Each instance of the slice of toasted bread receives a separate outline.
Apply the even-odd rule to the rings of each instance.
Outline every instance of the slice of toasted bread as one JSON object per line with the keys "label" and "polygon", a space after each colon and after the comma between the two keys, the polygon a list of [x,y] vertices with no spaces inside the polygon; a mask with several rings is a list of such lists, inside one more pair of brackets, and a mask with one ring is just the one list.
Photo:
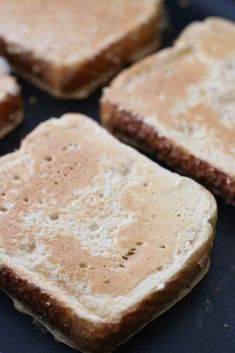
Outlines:
{"label": "slice of toasted bread", "polygon": [[20,88],[15,79],[15,78],[10,75],[7,67],[5,61],[0,58],[0,138],[4,137],[8,133],[12,131],[23,119],[23,112],[22,105],[21,92]]}
{"label": "slice of toasted bread", "polygon": [[205,21],[192,24],[185,30],[173,48],[166,49],[156,55],[151,56],[119,75],[105,91],[101,104],[103,122],[112,132],[134,144],[146,149],[155,154],[166,162],[177,167],[189,175],[197,178],[230,201],[235,203],[235,107],[234,103],[235,95],[235,25],[231,22],[217,18],[210,18]]}
{"label": "slice of toasted bread", "polygon": [[45,1],[37,0],[13,0],[9,2],[0,0],[1,9],[0,14],[0,52],[5,55],[19,73],[52,95],[64,98],[85,98],[98,86],[106,81],[126,64],[134,61],[153,51],[159,45],[162,19],[162,0],[78,0],[49,0]]}
{"label": "slice of toasted bread", "polygon": [[216,217],[216,204],[212,195],[196,182],[165,170],[133,149],[115,140],[108,132],[86,117],[76,114],[68,114],[59,119],[54,119],[42,124],[25,139],[19,151],[1,158],[0,169],[1,199],[0,216],[1,229],[0,236],[0,287],[13,298],[18,309],[35,317],[46,326],[58,339],[83,352],[110,352],[149,322],[170,307],[188,292],[205,274],[208,268]]}

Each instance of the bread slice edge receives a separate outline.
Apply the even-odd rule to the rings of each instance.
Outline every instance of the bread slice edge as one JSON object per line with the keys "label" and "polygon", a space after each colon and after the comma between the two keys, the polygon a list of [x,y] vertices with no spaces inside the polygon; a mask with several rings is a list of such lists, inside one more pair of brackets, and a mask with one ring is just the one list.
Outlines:
{"label": "bread slice edge", "polygon": [[[164,282],[164,286],[152,289],[145,295],[141,295],[141,299],[133,301],[131,305],[127,306],[117,314],[104,319],[95,314],[84,316],[84,312],[80,310],[64,300],[65,296],[61,295],[58,287],[54,286],[54,292],[48,289],[46,281],[38,280],[34,273],[20,267],[7,257],[1,256],[0,261],[0,287],[23,306],[25,310],[45,324],[51,331],[68,344],[85,352],[103,353],[112,351],[119,345],[128,339],[145,325],[170,307],[192,288],[203,276],[206,272],[208,268],[210,253],[213,240],[216,217],[216,205],[213,196],[204,189],[198,185],[198,192],[208,193],[208,198],[211,202],[208,205],[208,211],[204,220],[206,222],[205,232],[198,234],[199,241],[190,251],[183,263],[178,264]],[[76,116],[72,116],[70,121],[76,123]],[[41,132],[45,132],[46,122],[41,128]],[[31,135],[32,142],[36,136]],[[12,157],[8,155],[7,160]],[[147,160],[146,156],[142,158]]]}
{"label": "bread slice edge", "polygon": [[[164,20],[164,11],[162,1],[158,1],[156,5],[155,13],[153,13],[147,18],[136,26],[122,37],[100,51],[94,54],[94,56],[76,65],[72,66],[61,64],[61,66],[35,56],[35,54],[16,44],[6,42],[4,38],[0,37],[0,46],[2,55],[7,58],[16,72],[43,90],[55,97],[65,99],[81,99],[86,98],[99,86],[105,83],[126,65],[136,61],[151,53],[159,47],[161,39],[161,32]],[[117,57],[114,61],[107,58]],[[134,38],[139,38],[138,44]],[[93,76],[89,76],[92,71]]]}
{"label": "bread slice edge", "polygon": [[186,262],[181,270],[175,273],[165,284],[164,288],[156,290],[147,296],[140,302],[136,303],[115,320],[109,322],[100,320],[96,321],[87,319],[72,311],[64,302],[47,292],[39,285],[28,280],[12,266],[8,264],[0,263],[0,286],[16,303],[17,308],[33,317],[44,325],[54,335],[56,339],[78,350],[89,353],[107,353],[111,352],[118,346],[126,341],[150,322],[166,311],[192,290],[195,285],[204,277],[208,270],[210,259],[210,254],[214,236],[214,230],[217,216],[215,207],[208,221],[211,225],[207,238],[196,250]]}
{"label": "bread slice edge", "polygon": [[0,103],[0,138],[2,138],[15,129],[23,120],[23,105],[20,93],[17,95],[12,96],[14,95],[7,94],[3,101],[1,102]]}
{"label": "bread slice edge", "polygon": [[163,161],[171,167],[175,167],[178,172],[183,172],[189,177],[195,178],[197,180],[217,194],[223,197],[229,203],[235,204],[235,177],[226,173],[208,162],[199,158],[169,138],[169,137],[160,135],[157,130],[144,121],[144,118],[122,108],[103,97],[100,102],[100,110],[102,125],[107,128],[110,132],[123,141],[141,150],[146,153],[146,152]]}

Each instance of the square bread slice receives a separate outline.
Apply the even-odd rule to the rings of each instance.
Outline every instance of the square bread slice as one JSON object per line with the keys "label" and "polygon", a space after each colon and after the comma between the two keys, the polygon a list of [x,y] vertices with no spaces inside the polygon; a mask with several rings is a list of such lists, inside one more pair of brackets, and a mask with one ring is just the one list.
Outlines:
{"label": "square bread slice", "polygon": [[85,98],[98,86],[106,81],[126,64],[134,61],[153,51],[159,46],[161,27],[163,17],[162,10],[162,0],[66,0],[48,0],[44,1],[38,0],[14,0],[8,1],[0,0],[0,52],[5,55],[16,70],[26,78],[52,95],[63,98]]}
{"label": "square bread slice", "polygon": [[165,50],[142,61],[120,74],[105,91],[101,103],[101,111],[103,123],[113,133],[135,145],[147,150],[166,162],[184,172],[188,175],[196,178],[231,202],[235,204],[235,24],[226,20],[218,18],[210,18],[205,21],[191,24],[183,33],[173,47]]}
{"label": "square bread slice", "polygon": [[23,111],[21,95],[21,90],[14,77],[10,75],[8,68],[4,60],[0,57],[0,138],[4,137],[8,133],[12,131],[16,126],[18,126],[23,119]]}
{"label": "square bread slice", "polygon": [[149,322],[166,310],[188,293],[207,272],[216,219],[216,203],[213,196],[204,188],[192,180],[172,173],[156,164],[130,147],[122,144],[104,129],[88,118],[77,114],[66,114],[60,119],[54,119],[42,124],[24,140],[19,150],[0,159],[0,225],[0,287],[12,297],[18,309],[36,318],[47,327],[57,339],[83,352],[109,353]]}

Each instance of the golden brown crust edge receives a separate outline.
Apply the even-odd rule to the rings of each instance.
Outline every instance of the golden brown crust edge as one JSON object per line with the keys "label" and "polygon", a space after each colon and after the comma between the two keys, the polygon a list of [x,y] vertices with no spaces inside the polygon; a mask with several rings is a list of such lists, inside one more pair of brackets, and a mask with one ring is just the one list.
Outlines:
{"label": "golden brown crust edge", "polygon": [[[0,54],[6,57],[12,65],[22,76],[27,78],[35,84],[55,96],[62,98],[86,98],[95,88],[108,80],[112,74],[119,71],[122,67],[136,60],[136,55],[143,50],[143,56],[149,54],[160,45],[160,25],[163,14],[162,5],[163,4],[159,3],[155,13],[146,23],[139,26],[125,36],[125,37],[106,48],[98,54],[77,67],[71,67],[63,65],[57,67],[44,59],[36,58],[33,52],[28,51],[24,48],[5,42],[4,38],[0,37]],[[98,78],[105,77],[102,81]],[[156,46],[152,45],[156,40]],[[140,54],[138,58],[142,58]],[[80,89],[82,93],[78,93]],[[86,92],[83,91],[86,87]]]}
{"label": "golden brown crust edge", "polygon": [[16,126],[20,124],[23,119],[23,106],[22,99],[20,93],[18,95],[14,95],[8,94],[6,96],[2,102],[0,102],[0,138],[4,137],[7,133],[11,132]]}
{"label": "golden brown crust edge", "polygon": [[101,100],[100,110],[103,125],[111,132],[120,138],[125,140],[138,147],[149,152],[169,165],[175,167],[189,176],[195,178],[216,193],[222,196],[226,201],[235,204],[235,178],[225,173],[207,162],[196,157],[170,139],[159,135],[156,130],[144,122],[142,118],[124,110],[119,110],[116,105],[104,100]]}
{"label": "golden brown crust edge", "polygon": [[22,278],[8,266],[4,264],[0,264],[0,287],[29,310],[36,317],[43,322],[49,327],[53,327],[66,339],[66,343],[79,350],[84,352],[101,353],[111,352],[119,345],[127,340],[149,322],[164,312],[189,292],[206,273],[208,268],[211,248],[213,239],[213,226],[216,220],[216,214],[211,221],[212,227],[207,240],[202,245],[191,257],[185,264],[181,271],[168,281],[163,289],[152,293],[130,309],[115,322],[105,323],[106,322],[95,323],[77,316],[71,309],[61,302],[44,291],[38,286]]}

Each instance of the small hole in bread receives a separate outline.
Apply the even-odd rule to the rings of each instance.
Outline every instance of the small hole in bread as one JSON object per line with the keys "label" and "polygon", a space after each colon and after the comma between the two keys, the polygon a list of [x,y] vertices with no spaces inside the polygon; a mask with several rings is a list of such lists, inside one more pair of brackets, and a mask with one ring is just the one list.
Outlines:
{"label": "small hole in bread", "polygon": [[50,156],[45,156],[44,160],[45,158],[45,161],[50,162],[52,161],[52,157]]}
{"label": "small hole in bread", "polygon": [[29,201],[28,197],[24,197],[24,202],[26,203],[30,202]]}
{"label": "small hole in bread", "polygon": [[54,185],[58,185],[58,182],[56,181],[54,181]]}
{"label": "small hole in bread", "polygon": [[128,257],[126,256],[122,256],[122,257],[124,260],[128,260]]}
{"label": "small hole in bread", "polygon": [[133,251],[128,251],[127,254],[127,256],[132,256],[136,253]]}
{"label": "small hole in bread", "polygon": [[160,244],[162,245],[159,245],[160,250],[161,249],[165,249],[166,248],[165,244]]}
{"label": "small hole in bread", "polygon": [[111,280],[110,279],[106,279],[104,282],[105,284],[110,285],[111,284]]}
{"label": "small hole in bread", "polygon": [[145,188],[148,187],[149,183],[148,182],[144,182],[143,185]]}
{"label": "small hole in bread", "polygon": [[7,193],[3,192],[1,194],[2,197],[5,197],[7,195],[5,194]]}
{"label": "small hole in bread", "polygon": [[126,176],[130,173],[130,169],[126,166],[124,165],[120,167],[119,171],[121,175]]}
{"label": "small hole in bread", "polygon": [[50,218],[53,222],[54,221],[59,219],[59,214],[55,212],[55,213],[50,214]]}
{"label": "small hole in bread", "polygon": [[162,266],[158,266],[157,269],[157,271],[161,271],[162,270]]}
{"label": "small hole in bread", "polygon": [[126,267],[122,264],[119,264],[119,267],[124,268]]}
{"label": "small hole in bread", "polygon": [[80,263],[79,266],[80,268],[84,269],[88,267],[89,266],[85,263]]}
{"label": "small hole in bread", "polygon": [[3,206],[2,206],[0,206],[0,212],[5,213],[9,210],[5,207]]}
{"label": "small hole in bread", "polygon": [[139,241],[135,244],[138,246],[144,245],[143,244],[143,242],[142,241]]}
{"label": "small hole in bread", "polygon": [[14,176],[14,180],[17,181],[21,180],[20,179],[20,176],[16,174]]}
{"label": "small hole in bread", "polygon": [[97,223],[92,223],[89,227],[90,230],[92,231],[96,231],[99,227]]}

